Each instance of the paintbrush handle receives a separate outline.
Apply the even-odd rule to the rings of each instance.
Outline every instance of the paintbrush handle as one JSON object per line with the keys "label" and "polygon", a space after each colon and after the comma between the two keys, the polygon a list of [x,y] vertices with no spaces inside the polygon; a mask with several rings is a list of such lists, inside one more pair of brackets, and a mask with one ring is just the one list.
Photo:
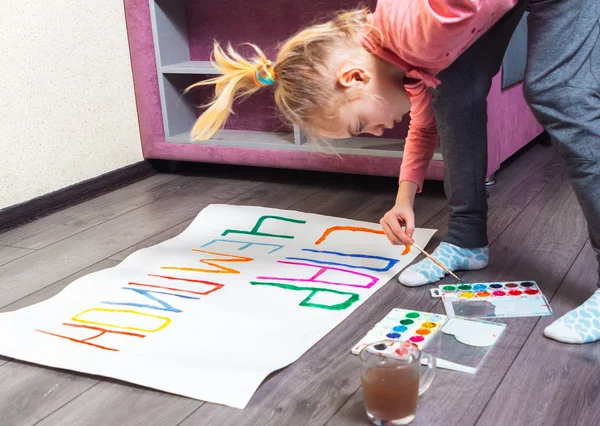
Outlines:
{"label": "paintbrush handle", "polygon": [[455,278],[460,282],[461,282],[465,283],[456,275],[446,267],[443,264],[433,257],[423,249],[421,248],[417,245],[413,243],[412,245],[422,252],[424,255],[430,259],[439,266]]}

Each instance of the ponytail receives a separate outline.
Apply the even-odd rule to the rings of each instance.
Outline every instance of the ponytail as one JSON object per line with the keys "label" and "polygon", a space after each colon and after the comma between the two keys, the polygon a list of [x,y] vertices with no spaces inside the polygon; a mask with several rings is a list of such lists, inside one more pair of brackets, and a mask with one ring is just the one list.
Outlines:
{"label": "ponytail", "polygon": [[373,30],[372,26],[366,22],[367,8],[337,13],[334,19],[324,23],[311,26],[299,32],[282,44],[274,66],[257,46],[249,44],[256,51],[256,56],[249,61],[245,59],[229,45],[226,53],[216,42],[213,54],[213,65],[223,75],[196,83],[186,89],[185,93],[197,86],[215,85],[215,95],[202,115],[196,121],[191,132],[192,139],[198,141],[209,139],[222,127],[231,113],[233,104],[236,100],[249,96],[262,87],[278,82],[274,95],[278,106],[288,120],[310,133],[319,133],[314,130],[322,120],[324,111],[334,108],[342,101],[336,90],[336,79],[330,68],[330,60],[337,52],[363,48],[360,42],[360,35]]}
{"label": "ponytail", "polygon": [[231,113],[233,104],[236,100],[246,97],[256,92],[259,88],[272,84],[275,79],[273,65],[259,48],[253,44],[249,44],[258,54],[249,62],[245,59],[229,45],[226,53],[216,41],[213,56],[213,65],[223,75],[193,84],[185,90],[184,95],[193,88],[201,86],[215,85],[215,94],[204,113],[197,119],[191,131],[192,139],[198,141],[206,140],[213,136],[224,124]]}

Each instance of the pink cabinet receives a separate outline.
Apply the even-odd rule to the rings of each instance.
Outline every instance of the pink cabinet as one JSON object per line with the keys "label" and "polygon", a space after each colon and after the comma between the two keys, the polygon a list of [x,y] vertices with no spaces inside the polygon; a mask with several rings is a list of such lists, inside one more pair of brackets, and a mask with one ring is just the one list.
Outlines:
{"label": "pink cabinet", "polygon": [[[271,95],[267,90],[241,104],[225,129],[208,142],[190,143],[188,133],[199,111],[196,107],[206,101],[211,93],[207,90],[195,91],[192,95],[182,96],[182,90],[190,84],[214,73],[209,58],[214,37],[224,43],[231,42],[236,46],[241,43],[251,41],[259,45],[273,58],[275,44],[326,11],[350,6],[354,3],[338,0],[314,3],[315,7],[306,7],[307,3],[294,0],[273,0],[254,4],[239,0],[224,0],[216,2],[173,0],[124,0],[143,152],[145,159],[178,160],[392,176],[398,176],[408,119],[380,138],[357,138],[335,141],[334,148],[338,155],[332,155],[329,147],[308,142],[297,128],[288,126],[279,119]],[[500,75],[496,75],[489,97],[489,150],[488,173],[496,172],[501,163],[539,134],[542,130],[524,101],[520,84],[501,92]],[[437,152],[426,176],[430,179],[443,179],[443,157]]]}

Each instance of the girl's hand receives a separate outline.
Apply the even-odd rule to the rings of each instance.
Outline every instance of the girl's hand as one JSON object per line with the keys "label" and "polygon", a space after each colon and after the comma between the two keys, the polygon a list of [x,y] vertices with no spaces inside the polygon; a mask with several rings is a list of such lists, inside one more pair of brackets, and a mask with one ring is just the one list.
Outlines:
{"label": "girl's hand", "polygon": [[[399,185],[395,206],[384,215],[380,222],[387,237],[390,242],[395,245],[412,245],[414,242],[412,238],[415,227],[414,211],[413,206],[416,193],[418,187],[416,183],[409,181],[402,181]],[[406,229],[401,229],[404,225]]]}
{"label": "girl's hand", "polygon": [[[384,215],[380,222],[389,241],[394,245],[410,245],[414,242],[412,238],[414,232],[415,226],[414,211],[411,203],[408,201],[400,201],[395,204],[393,208]],[[401,229],[404,225],[406,229]]]}

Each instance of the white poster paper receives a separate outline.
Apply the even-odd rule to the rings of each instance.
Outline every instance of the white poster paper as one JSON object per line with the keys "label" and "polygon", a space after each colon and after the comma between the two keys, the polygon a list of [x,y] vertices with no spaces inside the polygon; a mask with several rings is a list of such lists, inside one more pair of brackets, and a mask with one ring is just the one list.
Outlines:
{"label": "white poster paper", "polygon": [[[292,363],[334,328],[419,254],[414,249],[402,257],[403,246],[391,246],[377,224],[284,210],[237,206],[211,205],[203,210],[186,230],[175,238],[133,253],[117,266],[79,278],[50,300],[13,312],[0,314],[0,354],[38,364],[109,377],[192,398],[243,409],[262,381],[271,373]],[[416,243],[424,247],[436,230],[416,229],[414,236]]]}

